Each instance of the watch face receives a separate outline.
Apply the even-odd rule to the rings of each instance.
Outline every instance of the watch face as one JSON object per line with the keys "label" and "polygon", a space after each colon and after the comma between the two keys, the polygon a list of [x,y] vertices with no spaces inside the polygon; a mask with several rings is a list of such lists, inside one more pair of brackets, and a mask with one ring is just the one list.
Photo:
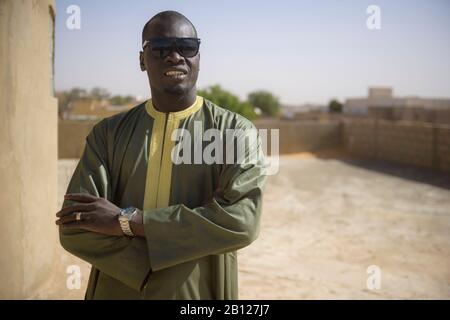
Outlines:
{"label": "watch face", "polygon": [[122,209],[121,214],[122,215],[127,217],[128,218],[129,218],[135,213],[136,209],[137,208],[131,207],[127,207],[129,208]]}

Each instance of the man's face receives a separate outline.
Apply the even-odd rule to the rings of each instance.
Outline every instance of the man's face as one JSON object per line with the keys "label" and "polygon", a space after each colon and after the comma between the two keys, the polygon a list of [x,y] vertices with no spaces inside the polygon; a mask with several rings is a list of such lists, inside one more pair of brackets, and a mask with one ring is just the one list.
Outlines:
{"label": "man's face", "polygon": [[[150,45],[147,45],[140,54],[140,63],[142,71],[147,71],[150,84],[152,90],[162,91],[169,94],[179,95],[183,95],[191,91],[195,86],[198,78],[200,55],[199,53],[195,56],[191,58],[186,58],[179,54],[177,50],[173,50],[167,57],[163,58],[155,56],[151,51]],[[147,34],[144,33],[144,39],[155,38],[172,37],[183,38],[187,37],[196,38],[195,31],[190,24],[182,19],[177,19],[170,21],[164,21],[158,20],[151,22],[151,26],[147,30]],[[175,76],[169,71],[181,71],[185,74],[181,76]]]}

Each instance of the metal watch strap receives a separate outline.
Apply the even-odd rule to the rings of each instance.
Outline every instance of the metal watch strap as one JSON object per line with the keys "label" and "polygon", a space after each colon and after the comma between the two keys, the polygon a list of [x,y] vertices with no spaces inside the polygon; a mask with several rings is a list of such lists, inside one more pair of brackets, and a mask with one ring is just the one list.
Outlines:
{"label": "metal watch strap", "polygon": [[128,236],[133,237],[135,236],[130,227],[130,225],[129,220],[123,220],[125,219],[120,220],[119,218],[119,222],[122,230],[124,234]]}
{"label": "metal watch strap", "polygon": [[[122,209],[120,214],[119,217],[119,222],[123,233],[128,236],[133,237],[135,236],[131,229],[130,224],[129,222],[136,213],[137,212],[135,208],[128,208],[126,209]],[[134,209],[133,213],[129,214],[125,214],[126,210],[127,211],[131,209]]]}

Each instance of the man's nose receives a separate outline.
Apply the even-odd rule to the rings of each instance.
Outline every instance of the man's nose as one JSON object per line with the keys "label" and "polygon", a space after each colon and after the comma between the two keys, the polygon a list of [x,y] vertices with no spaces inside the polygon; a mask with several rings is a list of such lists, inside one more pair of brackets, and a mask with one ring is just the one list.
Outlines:
{"label": "man's nose", "polygon": [[172,49],[170,53],[166,58],[166,62],[174,64],[178,64],[183,61],[184,61],[184,57],[180,55],[176,49]]}

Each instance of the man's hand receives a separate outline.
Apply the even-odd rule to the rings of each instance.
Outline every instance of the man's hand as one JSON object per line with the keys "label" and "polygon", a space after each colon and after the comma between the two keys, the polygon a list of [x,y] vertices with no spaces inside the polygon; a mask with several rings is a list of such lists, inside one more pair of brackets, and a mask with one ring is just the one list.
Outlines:
{"label": "man's hand", "polygon": [[[75,194],[66,194],[64,199],[74,201],[75,203],[60,210],[56,215],[59,219],[55,221],[60,228],[67,229],[83,229],[101,234],[117,236],[124,236],[118,220],[118,216],[120,213],[120,208],[109,201],[103,198],[96,197],[92,195],[81,193]],[[76,219],[77,213],[81,213],[79,222]]]}

